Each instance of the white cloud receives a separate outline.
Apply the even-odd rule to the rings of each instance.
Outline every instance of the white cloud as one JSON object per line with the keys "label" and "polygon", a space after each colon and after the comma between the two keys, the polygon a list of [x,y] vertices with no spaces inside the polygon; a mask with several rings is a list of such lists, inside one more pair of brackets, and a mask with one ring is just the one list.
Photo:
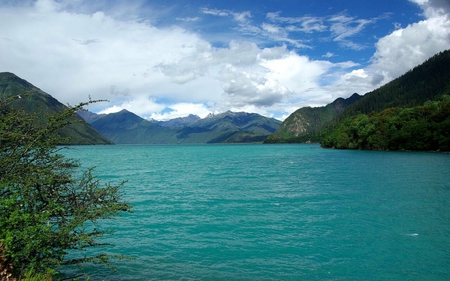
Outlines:
{"label": "white cloud", "polygon": [[247,11],[239,13],[232,13],[233,16],[235,21],[239,22],[239,23],[243,24],[247,23],[249,18],[251,18],[251,12]]}
{"label": "white cloud", "polygon": [[[38,1],[35,6],[9,7],[0,8],[0,48],[5,55],[0,57],[0,71],[10,71],[35,84],[64,103],[76,103],[87,100],[89,95],[96,99],[110,99],[112,104],[119,105],[125,100],[130,102],[134,99],[165,96],[172,98],[181,92],[179,88],[167,83],[167,79],[153,68],[159,63],[176,61],[191,53],[198,44],[206,44],[198,36],[176,27],[158,28],[144,22],[116,20],[100,11],[91,14],[71,13],[59,11],[58,5],[51,1]],[[207,89],[202,90],[186,87],[181,94],[196,96],[209,93]],[[105,106],[100,104],[93,107]]]}
{"label": "white cloud", "polygon": [[139,96],[135,98],[124,102],[123,103],[114,105],[103,110],[99,113],[105,113],[105,114],[117,112],[123,109],[127,109],[127,110],[136,114],[140,116],[148,116],[150,112],[159,112],[165,109],[165,105],[156,103],[154,99],[149,99],[143,96]]}
{"label": "white cloud", "polygon": [[191,114],[196,115],[204,119],[212,111],[208,107],[203,104],[189,103],[177,103],[168,106],[164,109],[169,109],[168,112],[158,112],[151,114],[149,118],[157,120],[168,120],[181,117],[185,117]]}
{"label": "white cloud", "polygon": [[[144,117],[166,119],[195,114],[203,116],[210,112],[222,112],[227,110],[256,112],[269,116],[281,118],[301,107],[324,105],[339,97],[347,97],[356,92],[363,94],[398,76],[438,52],[450,48],[450,27],[447,2],[436,0],[412,0],[423,8],[427,19],[407,26],[379,39],[375,46],[377,50],[368,66],[361,66],[351,61],[332,63],[326,59],[338,56],[330,51],[322,56],[323,60],[316,60],[289,49],[289,47],[307,48],[303,39],[293,39],[292,34],[302,32],[308,36],[314,32],[330,34],[339,43],[357,49],[363,47],[351,40],[378,19],[361,19],[343,14],[320,17],[309,16],[297,17],[282,17],[280,12],[267,14],[266,18],[256,24],[251,12],[200,8],[202,14],[217,17],[227,17],[241,34],[251,34],[250,39],[230,40],[226,47],[216,47],[204,36],[173,25],[162,27],[155,26],[150,19],[138,18],[124,12],[137,9],[137,4],[105,10],[97,3],[88,6],[88,2],[40,0],[21,5],[0,5],[0,48],[4,55],[0,57],[0,71],[10,71],[34,84],[64,103],[74,104],[89,99],[110,99],[110,103],[95,104],[90,110],[110,112],[126,109]],[[198,17],[173,18],[174,24],[184,21],[200,21]]]}
{"label": "white cloud", "polygon": [[354,43],[347,38],[354,36],[362,31],[365,27],[367,25],[372,22],[371,20],[361,19],[357,19],[343,15],[336,15],[330,18],[331,25],[330,30],[332,33],[334,41],[341,43],[341,45],[346,46],[352,49],[358,50],[364,48],[364,46]]}
{"label": "white cloud", "polygon": [[324,55],[321,56],[325,58],[330,58],[335,56],[335,54],[331,52],[328,52]]}
{"label": "white cloud", "polygon": [[181,18],[177,17],[176,20],[182,21],[191,22],[199,21],[201,19],[198,17],[189,17]]}
{"label": "white cloud", "polygon": [[425,60],[439,52],[450,48],[450,21],[448,14],[442,13],[443,9],[443,5],[432,6],[433,3],[441,4],[445,3],[441,1],[419,0],[414,0],[414,2],[419,3],[426,13],[430,17],[417,23],[411,24],[402,29],[398,29],[391,33],[379,39],[376,45],[376,51],[371,60],[371,64],[364,68],[354,70],[340,75],[335,83],[326,86],[321,90],[331,94],[332,99],[339,97],[346,97],[355,92],[360,94],[364,94],[377,88],[393,79],[398,77],[414,67],[424,62]]}
{"label": "white cloud", "polygon": [[415,66],[421,63],[438,52],[448,49],[450,45],[450,19],[446,16],[437,16],[439,17],[430,18],[408,26],[406,28],[397,30],[390,34],[380,39],[376,44],[377,50],[373,57],[373,63],[371,68],[375,69],[385,76],[389,79],[395,78],[401,75]]}
{"label": "white cloud", "polygon": [[229,13],[224,10],[212,9],[205,8],[201,8],[200,10],[202,13],[216,16],[220,16],[224,17],[229,15]]}
{"label": "white cloud", "polygon": [[267,13],[266,17],[269,21],[282,23],[289,24],[286,28],[292,32],[303,32],[307,33],[318,32],[326,31],[328,29],[324,22],[324,18],[318,17],[309,16],[295,17],[284,17],[280,16],[280,12],[271,12]]}
{"label": "white cloud", "polygon": [[223,102],[216,108],[223,111],[232,108],[266,107],[265,112],[271,110],[268,108],[292,99],[297,99],[311,89],[319,87],[319,77],[333,68],[339,69],[353,67],[354,63],[333,64],[325,61],[313,61],[304,56],[300,56],[296,53],[287,50],[286,46],[260,49],[255,43],[232,41],[228,48],[199,47],[197,51],[175,63],[158,65],[158,68],[175,82],[190,83],[201,77],[208,77],[220,82]]}
{"label": "white cloud", "polygon": [[419,5],[424,11],[426,17],[431,18],[442,16],[447,16],[450,12],[450,2],[447,0],[410,0],[410,1]]}
{"label": "white cloud", "polygon": [[270,33],[279,33],[280,31],[280,27],[272,24],[263,23],[262,25],[262,29]]}
{"label": "white cloud", "polygon": [[250,11],[239,12],[235,12],[231,10],[221,9],[211,9],[203,7],[204,8],[200,8],[200,11],[204,14],[210,15],[223,17],[232,16],[235,21],[241,24],[245,24],[249,21],[247,20],[252,16]]}

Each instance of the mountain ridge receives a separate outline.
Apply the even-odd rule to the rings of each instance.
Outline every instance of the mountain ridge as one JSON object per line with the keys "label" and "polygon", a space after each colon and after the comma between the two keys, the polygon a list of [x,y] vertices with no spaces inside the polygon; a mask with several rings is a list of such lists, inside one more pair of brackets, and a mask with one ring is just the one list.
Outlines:
{"label": "mountain ridge", "polygon": [[[255,113],[237,112],[228,111],[223,113],[217,114],[201,119],[196,120],[195,115],[190,115],[190,121],[186,122],[183,118],[177,118],[174,122],[166,121],[162,121],[163,123],[147,120],[132,113],[126,110],[109,114],[92,119],[91,125],[104,135],[116,143],[121,144],[160,144],[183,143],[224,143],[247,142],[262,142],[271,133],[275,132],[281,121],[271,118],[265,117]],[[190,125],[184,125],[180,126],[182,123]]]}
{"label": "mountain ridge", "polygon": [[[49,94],[43,91],[29,82],[10,72],[0,72],[0,98],[4,99],[16,96],[19,97],[10,104],[15,109],[23,108],[28,113],[38,113],[36,122],[46,123],[46,114],[56,114],[61,112],[67,108],[67,107]],[[104,144],[112,144],[112,142],[100,134],[90,125],[77,115],[72,118],[75,122],[61,129],[59,133],[63,138],[68,138],[68,140],[65,144],[71,145]]]}
{"label": "mountain ridge", "polygon": [[268,136],[264,143],[271,143],[300,142],[311,141],[311,135],[319,131],[320,129],[331,121],[342,112],[350,105],[359,100],[362,96],[356,93],[353,94],[353,95],[345,99],[341,97],[336,99],[332,103],[319,107],[303,107],[297,110],[287,117],[274,133]]}

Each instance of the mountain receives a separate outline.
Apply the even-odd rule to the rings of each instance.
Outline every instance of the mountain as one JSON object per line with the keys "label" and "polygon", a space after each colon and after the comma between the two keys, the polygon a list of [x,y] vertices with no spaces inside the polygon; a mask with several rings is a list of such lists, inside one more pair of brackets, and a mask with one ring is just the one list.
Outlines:
{"label": "mountain", "polygon": [[450,151],[450,49],[434,56],[422,64],[387,84],[367,94],[357,102],[348,107],[323,130],[324,137],[321,143],[324,147],[359,149],[396,150],[431,150]]}
{"label": "mountain", "polygon": [[[3,72],[0,75],[0,99],[3,99],[15,96],[21,96],[13,102],[12,106],[17,109],[22,108],[29,113],[37,113],[41,114],[41,120],[37,120],[37,122],[45,122],[45,114],[53,114],[61,112],[67,108],[67,107],[51,96],[25,80],[20,78],[13,73]],[[80,122],[73,123],[59,131],[60,135],[69,139],[66,144],[75,145],[86,144],[112,144],[111,141],[101,135],[91,126],[78,116],[74,116],[75,120]]]}
{"label": "mountain", "polygon": [[146,144],[167,143],[171,143],[175,142],[174,135],[172,129],[160,126],[142,118],[133,113],[123,109],[122,111],[101,116],[93,121],[91,124],[94,128],[117,144]]}
{"label": "mountain", "polygon": [[320,107],[304,107],[299,109],[290,115],[279,127],[276,132],[270,135],[264,142],[267,143],[303,142],[311,139],[311,135],[317,132],[345,110],[350,105],[361,99],[361,96],[355,93],[350,97],[346,99],[340,97],[330,104]]}
{"label": "mountain", "polygon": [[373,112],[379,112],[386,109],[395,107],[408,108],[422,106],[426,101],[438,99],[444,95],[450,95],[450,49],[432,57],[422,64],[414,68],[398,78],[371,92],[367,93],[362,97],[355,94],[346,100],[338,99],[331,104],[324,107],[312,108],[305,107],[298,110],[292,114],[283,122],[275,133],[269,136],[265,143],[290,142],[305,142],[311,140],[319,142],[335,128],[347,118],[361,113],[366,114]]}
{"label": "mountain", "polygon": [[188,134],[192,130],[201,130],[221,133],[207,142],[212,143],[224,143],[247,142],[260,142],[267,138],[268,135],[276,131],[281,123],[281,121],[272,118],[268,118],[255,113],[235,112],[228,111],[220,114],[210,114],[205,118],[198,121],[190,126],[185,128],[183,133]]}
{"label": "mountain", "polygon": [[[171,123],[167,120],[164,126],[158,124],[144,119],[126,110],[102,116],[91,123],[93,127],[116,143],[119,144],[164,144],[187,143],[227,143],[250,142],[262,142],[268,135],[276,130],[281,122],[271,118],[264,117],[258,114],[241,112],[228,112],[215,115],[211,115],[206,118],[198,120],[190,125],[178,127],[184,122],[189,119],[182,120],[178,119]],[[197,119],[193,114],[189,120]]]}
{"label": "mountain", "polygon": [[176,118],[166,121],[148,120],[151,122],[159,125],[164,127],[175,128],[179,128],[191,125],[201,119],[200,117],[196,115],[191,114],[186,117],[182,117]]}
{"label": "mountain", "polygon": [[86,121],[86,122],[91,123],[96,120],[105,115],[106,114],[98,114],[91,112],[87,110],[80,110],[82,111],[78,111],[77,114]]}
{"label": "mountain", "polygon": [[379,112],[373,112],[369,114],[360,114],[345,119],[330,133],[325,136],[321,143],[322,147],[327,147],[343,149],[380,150],[409,150],[432,151],[450,151],[450,95],[445,95],[435,101],[427,101],[424,105],[406,108],[392,107]]}
{"label": "mountain", "polygon": [[450,50],[439,53],[429,59],[422,64],[414,68],[396,79],[373,91],[366,94],[359,100],[345,109],[338,117],[333,124],[338,123],[348,117],[353,116],[359,113],[370,113],[373,111],[379,112],[387,108],[396,107],[408,108],[422,105],[429,100],[434,100],[445,94],[450,94]]}

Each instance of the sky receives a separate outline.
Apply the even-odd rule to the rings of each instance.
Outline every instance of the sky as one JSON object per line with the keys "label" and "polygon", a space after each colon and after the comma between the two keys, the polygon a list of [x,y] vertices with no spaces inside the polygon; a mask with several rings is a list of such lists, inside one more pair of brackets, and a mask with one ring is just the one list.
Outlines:
{"label": "sky", "polygon": [[450,48],[450,0],[262,0],[192,1],[170,0],[100,0],[96,1],[82,0],[0,0],[0,72],[11,72],[33,84],[65,104],[73,105],[90,99],[103,99],[109,101],[90,105],[88,109],[96,113],[111,113],[126,109],[144,118],[164,120],[195,114],[204,117],[210,113],[220,113],[228,110],[252,112],[282,120],[301,107],[325,105],[340,97],[346,98],[355,93],[363,95],[398,77],[437,53]]}

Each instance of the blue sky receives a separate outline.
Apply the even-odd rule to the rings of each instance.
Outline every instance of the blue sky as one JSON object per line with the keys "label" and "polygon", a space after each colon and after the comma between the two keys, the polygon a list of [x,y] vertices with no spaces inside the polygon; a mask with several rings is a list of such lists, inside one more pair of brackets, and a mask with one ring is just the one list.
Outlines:
{"label": "blue sky", "polygon": [[0,71],[12,72],[42,89],[64,103],[74,104],[89,98],[110,100],[90,107],[90,111],[107,113],[127,109],[143,117],[163,120],[195,114],[203,117],[212,112],[217,113],[229,110],[253,112],[282,120],[301,106],[324,106],[339,97],[347,97],[355,93],[364,94],[392,80],[438,52],[450,48],[450,5],[448,0],[406,0],[354,1],[346,0],[326,1],[322,0],[208,1],[141,1],[137,0],[121,1],[54,0],[18,1],[0,0]]}

